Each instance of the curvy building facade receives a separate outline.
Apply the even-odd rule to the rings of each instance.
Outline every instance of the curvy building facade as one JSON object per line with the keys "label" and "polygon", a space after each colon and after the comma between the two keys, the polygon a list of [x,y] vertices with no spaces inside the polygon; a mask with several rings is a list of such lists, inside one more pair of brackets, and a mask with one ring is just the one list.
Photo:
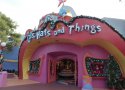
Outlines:
{"label": "curvy building facade", "polygon": [[108,74],[109,68],[108,70],[108,65],[111,59],[115,60],[117,69],[118,69],[117,72],[120,76],[125,77],[125,67],[124,69],[125,61],[125,40],[124,35],[121,34],[121,33],[106,22],[104,20],[93,17],[85,16],[81,16],[71,17],[67,16],[63,17],[57,14],[53,13],[45,16],[41,19],[37,30],[34,31],[30,29],[26,31],[26,37],[23,41],[20,47],[19,54],[19,78],[22,79],[29,79],[37,81],[42,83],[61,82],[69,84],[77,85],[78,87],[82,87],[83,83],[83,77],[86,76],[90,76],[92,79],[92,83],[93,87],[100,87],[102,88],[107,87],[106,84],[106,78]]}

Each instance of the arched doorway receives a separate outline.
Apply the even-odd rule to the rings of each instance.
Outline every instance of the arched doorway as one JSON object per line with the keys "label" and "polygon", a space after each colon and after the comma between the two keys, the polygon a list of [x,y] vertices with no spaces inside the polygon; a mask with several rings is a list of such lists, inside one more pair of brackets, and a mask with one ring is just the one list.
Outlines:
{"label": "arched doorway", "polygon": [[77,85],[77,73],[76,75],[77,71],[77,64],[74,60],[66,58],[64,58],[62,59],[57,61],[56,68],[56,80],[60,83],[70,85]]}
{"label": "arched doorway", "polygon": [[78,80],[78,76],[77,74],[78,70],[77,65],[78,67],[77,62],[76,55],[70,52],[52,52],[50,53],[49,53],[47,57],[48,57],[48,67],[47,65],[48,69],[48,73],[47,71],[48,75],[48,81],[47,81],[48,83],[55,82],[68,85],[77,85]]}

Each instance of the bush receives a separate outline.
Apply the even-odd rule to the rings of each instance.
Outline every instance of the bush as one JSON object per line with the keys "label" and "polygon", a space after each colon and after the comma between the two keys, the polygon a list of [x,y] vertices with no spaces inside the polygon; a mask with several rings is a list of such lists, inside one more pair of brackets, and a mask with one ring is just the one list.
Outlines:
{"label": "bush", "polygon": [[18,75],[18,71],[15,71],[15,75]]}

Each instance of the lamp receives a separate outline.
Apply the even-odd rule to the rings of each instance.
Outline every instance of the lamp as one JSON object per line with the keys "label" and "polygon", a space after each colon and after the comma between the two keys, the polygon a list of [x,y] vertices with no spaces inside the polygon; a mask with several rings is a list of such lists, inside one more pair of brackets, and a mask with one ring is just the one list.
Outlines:
{"label": "lamp", "polygon": [[6,46],[6,43],[5,42],[1,42],[1,46],[4,47]]}

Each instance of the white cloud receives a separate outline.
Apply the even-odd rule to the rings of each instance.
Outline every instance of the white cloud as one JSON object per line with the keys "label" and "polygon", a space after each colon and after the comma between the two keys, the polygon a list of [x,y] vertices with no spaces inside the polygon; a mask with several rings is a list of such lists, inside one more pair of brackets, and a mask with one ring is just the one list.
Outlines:
{"label": "white cloud", "polygon": [[[21,33],[24,34],[27,29],[34,29],[34,27],[37,27],[39,20],[41,17],[49,13],[56,12],[58,12],[60,7],[58,9],[58,0],[0,0],[0,11],[4,13],[18,23],[19,27],[16,30],[16,31]],[[64,4],[73,7],[76,12],[77,15],[85,15],[99,17],[99,18],[106,17],[118,18],[125,19],[125,12],[124,14],[125,8],[125,1],[123,0],[120,4],[119,0],[66,0],[68,1]]]}

